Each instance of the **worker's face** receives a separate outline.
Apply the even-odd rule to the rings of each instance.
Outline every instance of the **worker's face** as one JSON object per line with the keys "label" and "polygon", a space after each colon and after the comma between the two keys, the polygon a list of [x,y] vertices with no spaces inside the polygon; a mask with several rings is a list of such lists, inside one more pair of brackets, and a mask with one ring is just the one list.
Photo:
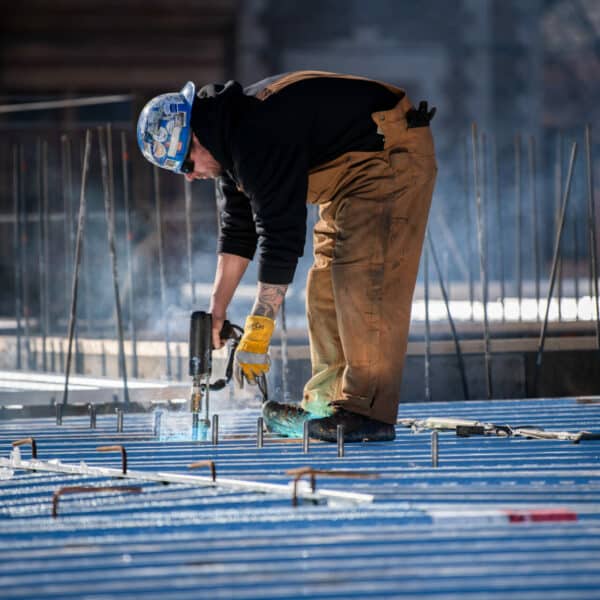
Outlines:
{"label": "worker's face", "polygon": [[188,157],[193,164],[193,171],[184,175],[189,182],[195,179],[205,179],[218,177],[222,172],[222,167],[205,147],[201,145],[196,136],[192,134],[192,139],[190,151]]}

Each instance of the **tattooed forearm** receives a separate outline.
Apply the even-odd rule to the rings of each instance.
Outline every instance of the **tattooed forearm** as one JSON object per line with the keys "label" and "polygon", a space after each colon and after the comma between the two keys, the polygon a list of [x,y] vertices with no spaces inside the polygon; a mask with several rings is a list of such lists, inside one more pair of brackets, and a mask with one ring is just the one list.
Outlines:
{"label": "tattooed forearm", "polygon": [[258,288],[258,294],[252,310],[252,315],[256,315],[263,316],[275,319],[285,296],[288,286],[286,285],[279,285],[260,283],[259,281]]}

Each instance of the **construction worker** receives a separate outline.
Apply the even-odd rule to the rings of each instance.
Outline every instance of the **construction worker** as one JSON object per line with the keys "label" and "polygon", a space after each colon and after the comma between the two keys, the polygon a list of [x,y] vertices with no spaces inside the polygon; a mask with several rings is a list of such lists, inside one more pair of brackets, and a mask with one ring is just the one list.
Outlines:
{"label": "construction worker", "polygon": [[219,335],[229,304],[244,273],[258,248],[258,293],[235,356],[237,371],[251,383],[270,369],[268,350],[276,318],[306,241],[306,203],[318,204],[320,217],[314,228],[314,262],[307,279],[307,306],[312,376],[305,386],[301,404],[264,403],[263,414],[267,428],[282,435],[299,436],[307,419],[310,438],[335,442],[338,424],[343,426],[345,442],[394,440],[413,293],[437,169],[429,123],[435,111],[422,102],[416,110],[401,88],[364,78],[314,71],[302,71],[276,76],[243,89],[238,82],[203,87],[197,94],[191,81],[178,93],[160,95],[145,105],[138,122],[138,142],[145,157],[155,165],[184,174],[187,179],[216,178],[220,225],[217,268],[211,302],[214,347],[221,347]]}

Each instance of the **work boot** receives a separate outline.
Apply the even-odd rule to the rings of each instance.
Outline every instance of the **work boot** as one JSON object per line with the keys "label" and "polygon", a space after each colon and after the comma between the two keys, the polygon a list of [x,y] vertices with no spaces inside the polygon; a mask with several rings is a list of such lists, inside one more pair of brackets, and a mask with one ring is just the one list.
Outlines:
{"label": "work boot", "polygon": [[314,417],[310,412],[304,410],[298,405],[279,403],[271,400],[263,404],[262,413],[267,430],[286,437],[303,437],[303,432],[304,422]]}
{"label": "work boot", "polygon": [[309,424],[309,436],[313,439],[329,442],[337,442],[337,426],[342,425],[344,429],[344,442],[351,443],[367,441],[393,441],[395,437],[395,425],[385,423],[338,407],[333,415],[324,418],[312,419]]}

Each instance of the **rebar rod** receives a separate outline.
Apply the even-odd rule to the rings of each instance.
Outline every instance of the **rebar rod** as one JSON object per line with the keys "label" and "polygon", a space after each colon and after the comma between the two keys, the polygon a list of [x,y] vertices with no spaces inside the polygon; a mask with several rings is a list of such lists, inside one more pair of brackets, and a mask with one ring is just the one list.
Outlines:
{"label": "rebar rod", "polygon": [[487,307],[487,262],[485,254],[485,225],[483,221],[483,214],[482,199],[479,181],[479,174],[477,124],[473,123],[472,128],[473,173],[474,177],[474,189],[476,209],[477,235],[479,254],[479,260],[481,287],[483,310],[483,331],[486,391],[488,400],[492,398],[491,358],[490,353],[490,338]]}
{"label": "rebar rod", "polygon": [[[499,179],[498,158],[496,138],[492,138],[493,160],[494,202],[495,200],[496,224],[500,232],[503,231],[502,207],[501,206],[499,186]],[[497,242],[498,254],[498,271],[500,283],[500,298],[502,309],[502,321],[505,322],[506,318],[506,309],[505,305],[506,291],[505,261],[504,240],[505,236],[500,235]]]}
{"label": "rebar rod", "polygon": [[193,253],[192,208],[192,193],[191,182],[184,178],[184,184],[185,211],[186,233],[187,264],[188,278],[188,284],[190,288],[190,300],[191,304],[190,309],[194,308],[196,304],[196,288],[193,275]]}
{"label": "rebar rod", "polygon": [[[92,268],[90,254],[86,236],[84,236],[82,243],[82,254],[84,267],[82,281],[82,288],[84,303],[83,307],[85,316],[85,330],[88,335],[91,335],[92,323],[92,319],[91,308],[92,304],[91,295],[92,290],[91,279]],[[84,155],[84,141],[80,139],[80,164],[83,165]],[[76,329],[75,336],[76,357],[79,358],[79,347],[77,341],[78,332]],[[87,212],[85,217],[87,220]]]}
{"label": "rebar rod", "polygon": [[134,379],[138,377],[137,333],[135,318],[135,297],[133,267],[131,245],[132,247],[132,235],[129,196],[129,160],[127,146],[126,133],[121,131],[121,140],[122,176],[125,228],[125,247],[127,278],[129,291],[128,296],[129,323],[129,332],[132,348],[132,371]]}
{"label": "rebar rod", "polygon": [[51,332],[50,308],[49,261],[50,252],[49,245],[50,231],[49,216],[49,206],[48,143],[45,139],[42,144],[43,176],[43,249],[44,276],[43,278],[44,292],[43,296],[44,302],[44,318],[45,332],[47,337]]}
{"label": "rebar rod", "polygon": [[518,305],[518,320],[522,321],[522,201],[521,178],[521,137],[517,133],[514,140],[514,156],[515,178],[515,287]]}
{"label": "rebar rod", "polygon": [[19,192],[21,200],[20,204],[21,234],[21,241],[20,245],[21,255],[20,261],[22,266],[22,288],[23,308],[24,336],[26,359],[26,364],[28,369],[34,369],[31,347],[30,336],[30,320],[31,310],[29,300],[29,270],[27,262],[27,253],[29,237],[28,236],[28,226],[26,200],[25,192],[26,170],[23,145],[19,145],[19,163],[20,179],[21,183]]}
{"label": "rebar rod", "polygon": [[[563,172],[562,159],[563,142],[562,135],[559,131],[557,139],[555,173],[555,236],[558,235],[559,220],[562,192],[562,178]],[[559,256],[557,280],[558,279],[557,295],[558,309],[558,321],[562,322],[562,303],[563,281],[562,256]]]}
{"label": "rebar rod", "polygon": [[430,373],[431,367],[431,341],[429,305],[429,251],[426,244],[423,250],[423,267],[424,289],[425,319],[425,345],[424,368],[424,384],[425,402],[431,402],[431,377]]}
{"label": "rebar rod", "polygon": [[115,212],[114,208],[115,204],[114,185],[114,169],[113,154],[112,131],[111,123],[106,123],[106,149],[108,172],[108,182],[109,186],[110,200],[112,208],[113,229],[115,226]]}
{"label": "rebar rod", "polygon": [[155,213],[157,233],[157,238],[159,265],[159,278],[161,305],[161,312],[164,325],[165,337],[166,361],[166,374],[169,380],[172,376],[170,346],[170,330],[167,312],[166,285],[163,253],[162,240],[161,207],[159,172],[158,167],[153,166],[154,195],[155,197]]}
{"label": "rebar rod", "polygon": [[587,209],[590,261],[590,273],[593,292],[592,296],[595,314],[595,326],[596,348],[600,350],[600,314],[599,299],[597,263],[597,244],[595,227],[596,223],[593,172],[592,143],[591,140],[591,125],[587,124],[585,128],[586,175],[587,191]]}
{"label": "rebar rod", "polygon": [[83,238],[85,231],[86,197],[86,188],[90,149],[91,145],[91,131],[88,129],[85,136],[85,145],[80,184],[80,191],[79,212],[72,283],[71,304],[68,333],[68,345],[65,372],[65,380],[63,396],[63,405],[66,405],[68,401],[68,385],[71,365],[73,337],[75,326],[77,310],[77,300],[79,276],[80,270]]}
{"label": "rebar rod", "polygon": [[439,285],[446,309],[454,343],[464,395],[466,400],[470,400],[465,365],[454,320],[450,310],[449,298],[444,283],[440,266],[432,237],[428,230],[427,238],[433,262],[437,273]]}
{"label": "rebar rod", "polygon": [[480,136],[481,177],[481,182],[480,186],[482,202],[482,209],[484,233],[483,237],[484,249],[484,255],[486,258],[486,269],[487,275],[485,284],[486,286],[485,295],[489,300],[490,268],[489,259],[490,253],[489,246],[489,242],[487,230],[489,218],[488,169],[487,135],[483,131]]}
{"label": "rebar rod", "polygon": [[529,187],[531,206],[532,238],[532,243],[533,273],[535,285],[536,313],[536,320],[540,319],[540,290],[541,286],[540,249],[539,226],[537,196],[536,191],[537,168],[536,159],[536,146],[534,136],[528,136]]}
{"label": "rebar rod", "polygon": [[124,401],[125,405],[129,405],[129,396],[127,380],[127,369],[124,345],[124,337],[121,306],[118,273],[118,263],[116,251],[115,236],[114,199],[111,192],[110,171],[108,163],[108,155],[102,128],[98,126],[98,135],[101,164],[104,198],[105,215],[107,227],[108,244],[111,260],[113,285],[115,305],[117,330],[118,340],[120,374],[122,378],[123,384]]}
{"label": "rebar rod", "polygon": [[67,135],[61,135],[61,164],[63,200],[64,209],[65,263],[65,304],[68,319],[68,299],[70,291],[70,279],[73,260],[74,233],[73,222],[73,196],[71,162],[71,152],[70,141]]}
{"label": "rebar rod", "polygon": [[[38,312],[39,321],[38,325],[42,343],[42,370],[47,371],[46,336],[46,328],[44,322],[44,300],[43,296],[44,290],[44,267],[43,244],[43,212],[42,185],[43,176],[41,140],[38,138],[36,141],[36,192],[38,212],[37,217],[37,226],[36,230],[37,236],[38,266],[38,282],[39,288],[38,297],[39,301]],[[35,367],[38,368],[36,356],[36,363]]]}
{"label": "rebar rod", "polygon": [[280,307],[281,331],[281,368],[283,401],[288,402],[291,400],[290,395],[288,377],[289,363],[288,344],[287,325],[285,296]]}
{"label": "rebar rod", "polygon": [[[577,206],[577,199],[579,195],[579,191],[577,188],[574,193],[574,204],[572,212],[572,225],[573,247],[573,284],[575,304],[576,308],[575,319],[579,321],[579,301],[580,297],[579,274],[580,252],[580,247],[578,235],[579,223],[579,218]],[[576,179],[573,186],[577,186],[577,180]]]}
{"label": "rebar rod", "polygon": [[15,366],[18,371],[22,368],[21,355],[21,274],[22,270],[21,253],[19,245],[20,239],[20,222],[19,215],[20,211],[19,198],[19,165],[18,150],[17,146],[13,146],[12,151],[13,168],[12,170],[14,223],[13,234],[14,279],[15,291],[15,315],[16,329],[15,333],[16,339],[16,359]]}
{"label": "rebar rod", "polygon": [[468,284],[470,312],[470,319],[474,320],[474,284],[473,261],[473,249],[471,240],[472,230],[471,205],[469,183],[468,138],[465,137],[463,146],[464,164],[463,182],[464,184],[465,210],[465,218],[467,231],[466,236],[468,271]]}
{"label": "rebar rod", "polygon": [[[128,469],[125,473],[120,469],[77,464],[72,464],[34,459],[29,461],[14,457],[6,458],[0,456],[0,467],[51,473],[62,473],[101,478],[135,479],[139,481],[183,484],[187,486],[199,487],[214,486],[213,476],[196,476],[180,473],[144,471],[133,471]],[[311,501],[326,500],[343,501],[357,505],[373,503],[374,495],[355,492],[322,488],[317,492],[297,488],[297,496]],[[217,481],[220,488],[251,492],[275,494],[285,497],[289,496],[290,486],[286,484],[277,484],[244,479],[220,478]],[[353,477],[375,478],[373,474],[351,473]],[[348,472],[342,471],[333,471],[329,476],[348,476]],[[314,473],[327,476],[327,472],[316,471]]]}
{"label": "rebar rod", "polygon": [[577,142],[573,142],[569,163],[567,176],[561,208],[558,229],[556,235],[550,277],[549,286],[547,295],[544,320],[543,321],[539,338],[536,359],[533,384],[532,393],[536,394],[539,375],[542,364],[544,348],[548,322],[550,303],[555,283],[560,253],[560,249],[565,220],[566,211],[570,194],[571,184],[577,149]]}

